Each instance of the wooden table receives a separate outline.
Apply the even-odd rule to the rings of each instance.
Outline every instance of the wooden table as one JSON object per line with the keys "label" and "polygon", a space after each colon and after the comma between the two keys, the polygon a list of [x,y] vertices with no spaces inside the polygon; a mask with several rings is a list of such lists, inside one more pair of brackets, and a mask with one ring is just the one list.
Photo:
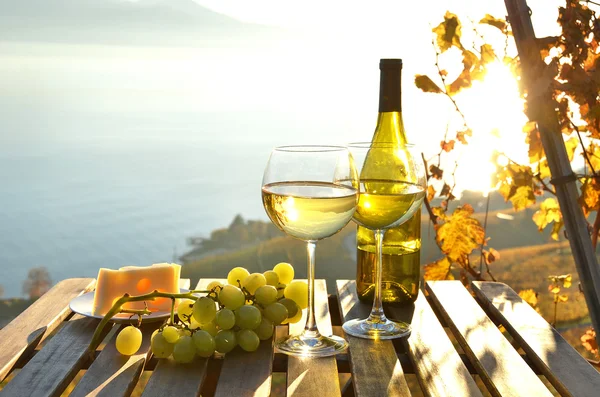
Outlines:
{"label": "wooden table", "polygon": [[[70,396],[129,396],[140,382],[136,393],[146,396],[233,396],[271,395],[274,378],[285,376],[288,396],[405,396],[414,395],[449,396],[596,396],[600,395],[600,374],[508,286],[500,283],[477,282],[473,284],[476,299],[457,281],[428,282],[425,287],[428,296],[421,294],[413,307],[387,309],[390,316],[412,321],[413,331],[409,338],[392,341],[372,341],[349,337],[349,353],[322,359],[298,359],[274,352],[272,340],[262,342],[257,352],[247,353],[237,349],[227,355],[197,360],[192,364],[176,365],[173,361],[153,359],[149,350],[149,337],[158,324],[143,325],[144,341],[139,353],[125,358],[115,351],[113,338],[119,325],[107,333],[110,341],[91,358],[84,353],[99,320],[73,315],[67,307],[71,299],[94,288],[94,280],[78,278],[61,281],[0,332],[0,379],[6,379],[0,396],[59,396],[78,379]],[[342,320],[367,316],[370,308],[358,302],[354,281],[337,280],[337,296],[328,297],[324,280],[316,280],[316,299],[318,323],[322,333],[341,333]],[[300,332],[302,322],[290,327],[289,332]],[[287,325],[276,329],[279,336],[288,333]],[[202,279],[198,284],[199,289],[210,281]],[[182,287],[189,287],[189,281],[183,281]]]}

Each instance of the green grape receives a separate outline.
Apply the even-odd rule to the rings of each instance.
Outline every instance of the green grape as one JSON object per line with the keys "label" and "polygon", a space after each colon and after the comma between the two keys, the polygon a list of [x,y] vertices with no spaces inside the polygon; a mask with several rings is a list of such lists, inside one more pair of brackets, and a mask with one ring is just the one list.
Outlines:
{"label": "green grape", "polygon": [[220,330],[214,338],[215,342],[216,350],[217,351],[224,354],[229,352],[237,345],[236,334],[231,330]]}
{"label": "green grape", "polygon": [[276,286],[279,284],[279,278],[278,274],[274,271],[270,270],[263,272],[263,276],[264,275],[267,282],[267,285]]}
{"label": "green grape", "polygon": [[217,312],[216,317],[216,323],[219,328],[223,330],[231,329],[235,324],[236,319],[233,311],[226,308],[224,308]]}
{"label": "green grape", "polygon": [[252,305],[246,305],[239,308],[235,311],[235,315],[236,319],[235,324],[244,329],[254,329],[259,326],[262,318],[260,311],[258,308]]}
{"label": "green grape", "polygon": [[185,336],[191,336],[192,334],[192,332],[190,330],[186,329],[179,329],[178,332],[180,337]]}
{"label": "green grape", "polygon": [[177,307],[177,312],[178,316],[181,321],[189,324],[191,316],[192,316],[193,310],[194,301],[190,299],[184,299],[179,302],[179,304]]}
{"label": "green grape", "polygon": [[211,322],[215,318],[216,312],[216,304],[214,300],[208,297],[200,297],[195,303],[193,307],[193,316],[195,320],[201,324],[205,324]]}
{"label": "green grape", "polygon": [[262,286],[266,285],[266,279],[264,275],[260,273],[253,273],[246,277],[242,283],[242,287],[246,288],[249,293],[253,295],[258,288]]}
{"label": "green grape", "polygon": [[167,326],[163,329],[162,333],[165,339],[168,343],[176,343],[180,337],[179,329],[173,326]]}
{"label": "green grape", "polygon": [[244,305],[245,301],[245,296],[243,292],[238,288],[232,285],[224,285],[223,289],[219,295],[219,301],[227,308],[231,310],[235,310],[240,307]]}
{"label": "green grape", "polygon": [[299,309],[295,316],[290,317],[283,321],[282,324],[284,324],[291,323],[291,324],[299,322],[301,320],[303,312],[300,310]]}
{"label": "green grape", "polygon": [[173,356],[174,360],[178,363],[191,363],[196,355],[196,346],[191,336],[182,336],[175,344],[173,350]]}
{"label": "green grape", "polygon": [[192,317],[189,326],[190,329],[194,330],[199,329],[201,328],[201,324],[195,320],[193,316]]}
{"label": "green grape", "polygon": [[137,328],[131,325],[122,329],[117,336],[115,342],[116,348],[119,353],[123,355],[132,355],[136,353],[139,349],[141,345],[142,341],[142,335],[141,331]]}
{"label": "green grape", "polygon": [[269,305],[264,309],[264,316],[275,325],[279,325],[288,317],[288,313],[286,307],[282,304],[277,302]]}
{"label": "green grape", "polygon": [[250,273],[245,268],[241,267],[235,267],[228,273],[227,280],[228,284],[238,287],[239,286],[238,282],[239,280],[239,283],[243,283],[244,279],[249,276]]}
{"label": "green grape", "polygon": [[265,318],[263,318],[259,327],[255,329],[256,334],[257,334],[260,340],[266,340],[272,337],[274,330],[274,326],[272,322]]}
{"label": "green grape", "polygon": [[288,317],[294,317],[296,314],[300,309],[298,305],[293,300],[286,298],[280,300],[277,302],[285,306],[288,312]]}
{"label": "green grape", "polygon": [[[223,287],[223,285],[220,281],[216,281],[216,280],[211,282],[207,285],[206,290],[211,290],[216,287]],[[218,295],[220,288],[215,289],[215,291]]]}
{"label": "green grape", "polygon": [[262,305],[267,305],[273,303],[277,300],[277,289],[273,286],[269,285],[265,285],[258,288],[255,292],[255,297],[257,302]]}
{"label": "green grape", "polygon": [[193,334],[192,338],[196,347],[197,352],[199,356],[204,357],[210,357],[214,353],[215,349],[215,341],[212,335],[205,331],[201,330]]}
{"label": "green grape", "polygon": [[276,287],[278,292],[277,297],[279,299],[284,297],[284,293],[286,286],[286,284],[279,283]]}
{"label": "green grape", "polygon": [[173,353],[174,344],[169,343],[165,338],[162,333],[157,330],[153,335],[151,342],[151,347],[153,355],[157,358],[167,358]]}
{"label": "green grape", "polygon": [[215,318],[210,322],[205,324],[201,324],[199,328],[204,331],[208,332],[210,335],[214,337],[217,333],[218,331]]}
{"label": "green grape", "polygon": [[294,268],[290,264],[285,262],[281,262],[274,266],[273,270],[278,274],[279,278],[279,282],[283,284],[289,284],[294,278]]}
{"label": "green grape", "polygon": [[296,302],[301,309],[304,309],[308,307],[308,286],[306,282],[300,281],[294,281],[286,286],[284,293],[285,297],[292,300]]}
{"label": "green grape", "polygon": [[254,331],[247,329],[242,329],[236,334],[237,341],[241,348],[247,352],[251,352],[256,351],[260,343],[260,339]]}

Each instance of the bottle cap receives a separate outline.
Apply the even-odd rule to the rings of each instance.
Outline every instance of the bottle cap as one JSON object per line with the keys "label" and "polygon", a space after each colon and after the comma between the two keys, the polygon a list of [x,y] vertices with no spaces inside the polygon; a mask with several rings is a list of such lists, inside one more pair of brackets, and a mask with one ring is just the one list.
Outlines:
{"label": "bottle cap", "polygon": [[402,59],[380,59],[380,63],[379,65],[380,69],[384,68],[385,67],[392,67],[401,68],[403,63],[402,64]]}

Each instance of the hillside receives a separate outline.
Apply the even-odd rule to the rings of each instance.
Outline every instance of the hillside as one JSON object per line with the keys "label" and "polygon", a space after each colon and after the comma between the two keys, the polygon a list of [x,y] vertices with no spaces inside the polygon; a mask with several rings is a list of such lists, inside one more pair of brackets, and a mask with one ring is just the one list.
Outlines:
{"label": "hillside", "polygon": [[[242,227],[237,216],[228,228],[219,229],[211,234],[211,238],[202,242],[207,248],[196,261],[191,255],[189,261],[184,261],[183,275],[193,279],[204,277],[224,277],[231,268],[237,266],[247,267],[251,271],[263,271],[279,261],[287,261],[295,264],[299,277],[306,277],[306,256],[304,244],[284,235],[280,232],[273,232],[271,223],[259,221],[244,221],[250,236],[267,236],[259,242],[253,242],[247,239],[240,240],[237,249],[229,244],[220,243],[225,235],[229,239],[236,237],[240,232],[233,233],[233,226]],[[498,250],[517,247],[539,246],[551,242],[549,232],[539,233],[531,218],[535,210],[531,209],[519,212],[508,209],[488,213],[488,229],[489,245]],[[330,292],[334,293],[333,288],[335,278],[355,279],[355,224],[351,223],[339,233],[318,243],[316,273],[318,277],[327,279]],[[441,254],[435,242],[435,235],[428,216],[424,215],[422,219],[422,245],[421,262],[425,264],[438,259]],[[475,217],[483,224],[485,213],[476,213]],[[264,225],[262,234],[256,231],[260,224]],[[214,250],[212,255],[209,249]]]}

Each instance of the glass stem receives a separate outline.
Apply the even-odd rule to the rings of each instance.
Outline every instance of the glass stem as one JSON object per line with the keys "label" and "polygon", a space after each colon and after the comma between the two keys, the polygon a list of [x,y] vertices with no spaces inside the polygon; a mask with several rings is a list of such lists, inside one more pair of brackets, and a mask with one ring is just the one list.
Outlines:
{"label": "glass stem", "polygon": [[316,323],[314,311],[314,289],[315,267],[315,257],[316,241],[308,241],[307,244],[308,270],[307,268],[308,286],[308,307],[307,320],[303,334],[304,336],[312,338],[319,337],[320,335]]}
{"label": "glass stem", "polygon": [[382,247],[385,230],[375,230],[374,233],[376,244],[376,255],[375,278],[375,293],[371,313],[366,321],[374,323],[385,323],[387,319],[384,313],[382,305]]}

